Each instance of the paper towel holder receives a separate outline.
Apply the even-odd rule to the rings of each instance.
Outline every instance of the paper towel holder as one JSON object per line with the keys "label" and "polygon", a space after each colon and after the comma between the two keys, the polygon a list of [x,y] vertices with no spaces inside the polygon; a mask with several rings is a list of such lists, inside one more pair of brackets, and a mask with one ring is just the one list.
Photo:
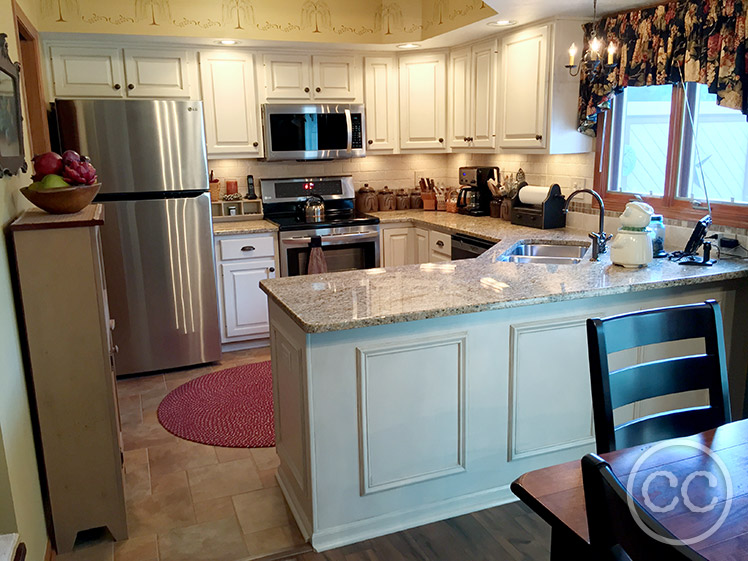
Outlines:
{"label": "paper towel holder", "polygon": [[564,212],[565,199],[558,184],[553,184],[549,187],[547,195],[543,201],[537,204],[523,203],[520,199],[520,194],[523,188],[530,187],[524,181],[519,187],[512,200],[511,224],[543,229],[562,228],[566,226],[566,216]]}

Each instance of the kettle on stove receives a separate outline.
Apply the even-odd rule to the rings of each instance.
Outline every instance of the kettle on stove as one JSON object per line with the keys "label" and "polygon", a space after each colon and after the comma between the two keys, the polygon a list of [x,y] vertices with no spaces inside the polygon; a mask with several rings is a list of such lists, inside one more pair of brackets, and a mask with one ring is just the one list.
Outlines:
{"label": "kettle on stove", "polygon": [[304,208],[305,220],[310,223],[323,221],[325,217],[325,207],[323,198],[319,195],[315,194],[311,194],[307,199]]}

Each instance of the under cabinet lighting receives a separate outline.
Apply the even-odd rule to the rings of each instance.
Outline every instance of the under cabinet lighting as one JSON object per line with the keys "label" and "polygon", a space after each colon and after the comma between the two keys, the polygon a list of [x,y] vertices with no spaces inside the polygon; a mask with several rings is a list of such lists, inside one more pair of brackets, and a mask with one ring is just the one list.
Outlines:
{"label": "under cabinet lighting", "polygon": [[407,43],[405,44],[397,45],[397,48],[402,49],[415,49],[420,47],[420,45],[419,44],[411,43]]}
{"label": "under cabinet lighting", "polygon": [[220,40],[216,41],[217,44],[229,46],[234,45],[238,45],[240,41],[227,39],[225,40]]}
{"label": "under cabinet lighting", "polygon": [[511,26],[517,24],[517,20],[498,20],[487,23],[487,25],[497,27],[504,27]]}

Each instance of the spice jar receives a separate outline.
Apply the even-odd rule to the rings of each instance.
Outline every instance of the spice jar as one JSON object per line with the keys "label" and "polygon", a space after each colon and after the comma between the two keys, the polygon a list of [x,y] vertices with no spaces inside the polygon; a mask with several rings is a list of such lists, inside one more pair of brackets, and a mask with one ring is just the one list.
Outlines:
{"label": "spice jar", "polygon": [[652,240],[653,256],[656,257],[663,257],[665,254],[664,246],[665,232],[665,226],[662,215],[653,214],[649,225],[650,235]]}
{"label": "spice jar", "polygon": [[410,193],[410,209],[423,209],[423,201],[421,197],[421,193],[419,189],[413,189]]}
{"label": "spice jar", "polygon": [[378,205],[380,211],[387,211],[396,209],[396,200],[395,193],[386,186],[378,193]]}
{"label": "spice jar", "polygon": [[405,189],[398,189],[396,193],[396,210],[406,210],[411,208],[410,201],[410,197]]}
{"label": "spice jar", "polygon": [[376,212],[379,208],[378,203],[378,198],[375,190],[368,185],[368,183],[359,189],[356,195],[356,207],[360,213]]}
{"label": "spice jar", "polygon": [[491,217],[496,218],[501,218],[501,209],[503,197],[493,197],[490,202],[489,211]]}

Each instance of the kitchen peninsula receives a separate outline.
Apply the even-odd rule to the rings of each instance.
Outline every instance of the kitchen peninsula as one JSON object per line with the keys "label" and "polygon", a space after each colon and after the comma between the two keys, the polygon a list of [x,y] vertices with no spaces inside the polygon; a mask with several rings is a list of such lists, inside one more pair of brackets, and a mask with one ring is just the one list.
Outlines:
{"label": "kitchen peninsula", "polygon": [[[277,477],[301,530],[318,551],[514,500],[508,486],[520,473],[580,457],[594,448],[585,329],[585,318],[716,298],[723,308],[734,415],[742,410],[748,349],[743,339],[748,298],[748,263],[721,261],[712,267],[684,267],[662,259],[641,270],[613,266],[607,253],[599,261],[565,265],[542,265],[496,261],[520,242],[539,241],[567,244],[589,244],[586,232],[568,229],[540,230],[514,226],[496,220],[416,211],[388,213],[395,219],[447,233],[463,233],[498,242],[477,259],[275,279],[260,283],[268,298],[273,366],[277,449],[281,462]],[[675,349],[646,348],[640,358],[651,360]],[[623,414],[649,414],[659,405],[651,403]],[[702,395],[683,395],[678,403],[698,403]]]}

